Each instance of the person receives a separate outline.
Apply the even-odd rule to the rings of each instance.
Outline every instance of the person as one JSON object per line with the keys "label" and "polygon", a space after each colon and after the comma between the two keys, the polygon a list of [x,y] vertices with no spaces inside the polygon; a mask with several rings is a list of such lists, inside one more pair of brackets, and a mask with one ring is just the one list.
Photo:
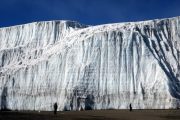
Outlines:
{"label": "person", "polygon": [[132,106],[130,102],[129,109],[131,113],[132,110]]}
{"label": "person", "polygon": [[57,112],[57,110],[58,106],[57,103],[58,102],[54,103],[54,114],[58,113]]}

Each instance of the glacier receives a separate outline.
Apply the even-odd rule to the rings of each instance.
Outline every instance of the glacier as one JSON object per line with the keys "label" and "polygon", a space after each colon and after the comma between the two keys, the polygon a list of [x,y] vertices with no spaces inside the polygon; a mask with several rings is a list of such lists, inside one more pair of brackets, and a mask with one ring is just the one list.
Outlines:
{"label": "glacier", "polygon": [[180,17],[172,17],[174,18],[159,19],[144,21],[107,24],[94,26],[81,24],[77,22],[65,20],[37,22],[9,27],[0,28],[0,109],[23,110],[40,110],[49,111],[53,110],[53,104],[57,102],[59,111],[69,110],[92,109],[128,109],[131,102],[133,109],[168,109],[180,107]]}

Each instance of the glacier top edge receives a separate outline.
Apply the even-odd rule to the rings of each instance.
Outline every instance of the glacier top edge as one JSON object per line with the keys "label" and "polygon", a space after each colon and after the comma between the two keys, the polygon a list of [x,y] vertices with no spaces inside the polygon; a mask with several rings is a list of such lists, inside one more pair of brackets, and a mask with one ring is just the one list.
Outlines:
{"label": "glacier top edge", "polygon": [[69,24],[67,23],[75,24],[79,24],[77,25],[82,26],[82,28],[91,26],[92,25],[87,25],[80,23],[76,21],[70,20],[48,20],[46,21],[36,21],[28,23],[16,25],[4,27],[0,27],[0,31],[2,29],[6,29],[20,27],[28,25],[30,25],[42,23],[49,23],[53,22],[57,23],[57,22]]}
{"label": "glacier top edge", "polygon": [[78,24],[85,27],[86,29],[88,27],[101,26],[112,24],[131,24],[135,23],[139,24],[137,23],[148,22],[157,21],[166,20],[170,20],[178,18],[180,19],[180,16],[176,16],[174,17],[166,18],[154,19],[144,20],[138,21],[124,22],[120,22],[110,23],[95,25],[89,25],[83,24],[73,20],[54,20],[40,21],[36,21],[28,23],[16,25],[5,27],[0,27],[0,29],[6,29],[14,27],[21,27],[21,26],[34,24],[43,23],[57,22],[66,23],[71,23]]}

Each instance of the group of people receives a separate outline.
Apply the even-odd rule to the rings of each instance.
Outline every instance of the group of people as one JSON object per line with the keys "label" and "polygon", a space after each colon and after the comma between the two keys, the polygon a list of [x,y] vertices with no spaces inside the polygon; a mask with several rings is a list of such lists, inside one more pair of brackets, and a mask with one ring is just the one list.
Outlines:
{"label": "group of people", "polygon": [[[57,114],[57,110],[58,106],[57,103],[58,102],[54,103],[54,114],[56,115]],[[130,113],[132,110],[132,106],[130,102],[129,109]]]}

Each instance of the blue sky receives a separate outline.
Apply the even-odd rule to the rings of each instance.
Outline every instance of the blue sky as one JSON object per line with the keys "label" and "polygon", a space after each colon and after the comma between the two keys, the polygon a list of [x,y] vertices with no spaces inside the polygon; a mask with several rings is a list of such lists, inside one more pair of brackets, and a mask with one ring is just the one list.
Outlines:
{"label": "blue sky", "polygon": [[145,20],[159,18],[165,18],[169,17],[180,16],[180,0],[0,0],[0,27],[10,26],[15,25],[27,23],[36,21],[57,20],[72,20],[77,21],[81,23],[92,25],[108,23],[122,22],[133,21]]}

